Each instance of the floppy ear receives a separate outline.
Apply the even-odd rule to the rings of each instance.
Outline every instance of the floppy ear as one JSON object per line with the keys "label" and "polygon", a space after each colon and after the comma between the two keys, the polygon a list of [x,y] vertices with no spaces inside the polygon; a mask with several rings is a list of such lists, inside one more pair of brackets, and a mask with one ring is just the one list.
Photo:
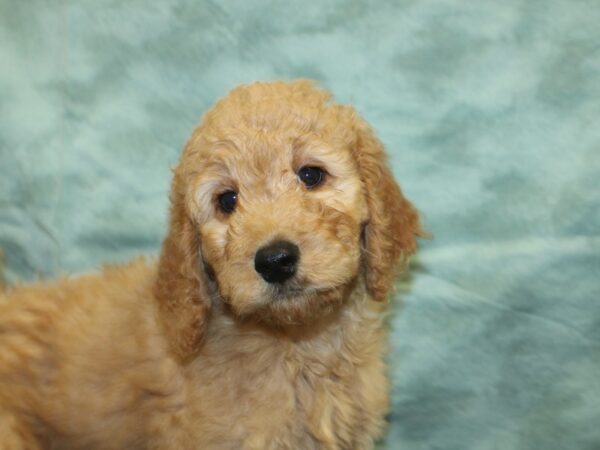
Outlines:
{"label": "floppy ear", "polygon": [[200,238],[198,232],[185,207],[185,184],[179,171],[176,170],[171,189],[170,228],[167,236],[164,241],[158,267],[158,272],[154,287],[154,293],[158,303],[160,321],[173,352],[184,361],[194,356],[200,348],[208,319],[210,308],[209,296],[206,290],[200,258]]}
{"label": "floppy ear", "polygon": [[390,293],[399,269],[404,267],[408,257],[417,249],[416,237],[423,234],[416,209],[403,195],[386,163],[386,157],[382,143],[377,139],[368,125],[361,119],[356,116],[356,141],[353,149],[359,169],[360,176],[366,192],[369,217],[364,232],[363,266],[367,289],[375,300],[385,300]]}

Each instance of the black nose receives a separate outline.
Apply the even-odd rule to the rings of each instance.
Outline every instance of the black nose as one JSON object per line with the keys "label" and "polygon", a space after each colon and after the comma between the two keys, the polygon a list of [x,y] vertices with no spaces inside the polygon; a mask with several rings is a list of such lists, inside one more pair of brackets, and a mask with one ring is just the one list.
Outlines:
{"label": "black nose", "polygon": [[286,241],[275,241],[259,249],[255,256],[255,269],[262,277],[266,281],[270,283],[282,283],[293,276],[295,273],[300,254],[298,247],[293,243]]}

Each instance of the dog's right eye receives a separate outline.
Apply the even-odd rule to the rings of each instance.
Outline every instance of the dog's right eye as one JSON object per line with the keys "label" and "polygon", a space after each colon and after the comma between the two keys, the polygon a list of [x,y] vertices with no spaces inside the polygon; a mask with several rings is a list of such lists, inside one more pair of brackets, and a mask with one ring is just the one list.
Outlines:
{"label": "dog's right eye", "polygon": [[224,213],[229,214],[234,211],[237,202],[237,198],[238,194],[234,191],[226,191],[218,196],[218,203],[219,207]]}

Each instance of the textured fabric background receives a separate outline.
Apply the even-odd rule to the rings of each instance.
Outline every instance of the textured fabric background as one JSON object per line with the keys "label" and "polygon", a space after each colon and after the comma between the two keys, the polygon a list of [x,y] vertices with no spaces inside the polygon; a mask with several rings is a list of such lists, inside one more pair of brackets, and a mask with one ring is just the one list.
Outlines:
{"label": "textured fabric background", "polygon": [[353,103],[375,128],[388,148],[395,173],[408,197],[418,206],[434,239],[424,242],[400,293],[390,320],[393,331],[390,362],[394,383],[391,423],[383,448],[430,450],[498,449],[593,450],[600,448],[600,8],[599,0],[403,1],[186,1],[80,1],[0,0],[0,247],[6,255],[6,277],[12,282],[94,269],[100,262],[120,262],[140,253],[155,254],[165,230],[169,174],[189,133],[207,108],[236,84],[261,79],[314,78],[336,94],[338,101]]}

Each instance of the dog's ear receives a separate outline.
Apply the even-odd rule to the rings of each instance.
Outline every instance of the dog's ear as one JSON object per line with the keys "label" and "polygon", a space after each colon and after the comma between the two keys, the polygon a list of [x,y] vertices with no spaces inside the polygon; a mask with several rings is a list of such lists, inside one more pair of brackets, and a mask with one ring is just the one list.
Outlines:
{"label": "dog's ear", "polygon": [[210,303],[201,266],[199,234],[185,207],[185,182],[180,171],[175,170],[171,189],[170,226],[168,234],[163,243],[154,290],[155,296],[158,302],[159,318],[172,350],[184,362],[194,356],[200,348],[210,312]]}
{"label": "dog's ear", "polygon": [[423,235],[420,225],[417,211],[403,195],[386,163],[386,157],[383,145],[364,121],[355,114],[355,139],[353,151],[357,162],[361,179],[365,189],[369,216],[364,231],[363,268],[368,291],[375,300],[385,300],[389,295],[399,269],[404,267],[408,257],[417,249],[416,237]]}

